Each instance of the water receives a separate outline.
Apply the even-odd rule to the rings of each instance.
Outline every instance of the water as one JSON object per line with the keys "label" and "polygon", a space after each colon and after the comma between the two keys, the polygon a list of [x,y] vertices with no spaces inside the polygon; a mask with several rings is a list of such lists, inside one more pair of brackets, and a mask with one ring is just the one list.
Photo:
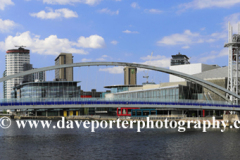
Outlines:
{"label": "water", "polygon": [[[11,127],[5,130],[0,129],[0,159],[7,159],[11,160],[20,159],[63,159],[67,160],[72,159],[149,159],[239,159],[240,155],[239,148],[240,150],[240,130],[234,129],[228,129],[222,134],[219,129],[209,129],[207,133],[203,133],[202,130],[190,129],[183,133],[179,133],[176,129],[146,129],[139,133],[136,132],[136,128],[132,129],[117,129],[115,125],[113,129],[97,129],[95,133],[91,133],[89,129],[41,129],[43,128],[33,129],[26,128],[24,129],[18,129],[14,121],[13,120]],[[56,124],[56,121],[51,122]]]}

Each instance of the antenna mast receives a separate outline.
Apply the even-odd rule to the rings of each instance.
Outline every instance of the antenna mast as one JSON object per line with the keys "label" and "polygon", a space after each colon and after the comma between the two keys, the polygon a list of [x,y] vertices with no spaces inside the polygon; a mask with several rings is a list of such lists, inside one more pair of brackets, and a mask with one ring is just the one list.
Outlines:
{"label": "antenna mast", "polygon": [[[233,29],[229,21],[228,26],[228,43],[225,44],[224,47],[228,47],[229,52],[228,56],[228,80],[227,89],[239,95],[240,93],[240,76],[239,72],[240,60],[240,23],[238,23],[238,34],[233,34]],[[227,94],[227,98],[229,98],[234,104],[238,104],[238,99],[235,98]]]}
{"label": "antenna mast", "polygon": [[[148,71],[150,70],[147,70],[146,74],[144,70],[145,76],[142,77],[145,78],[146,78],[146,83],[148,83],[148,77],[149,79]],[[151,52],[150,61],[151,63],[153,52]]]}

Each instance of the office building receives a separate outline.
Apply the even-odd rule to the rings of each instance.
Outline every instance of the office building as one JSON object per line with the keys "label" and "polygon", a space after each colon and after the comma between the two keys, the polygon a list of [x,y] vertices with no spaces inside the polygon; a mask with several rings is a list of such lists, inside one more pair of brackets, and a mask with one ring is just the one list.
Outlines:
{"label": "office building", "polygon": [[[4,76],[8,76],[19,73],[23,71],[23,64],[26,63],[30,63],[30,51],[21,47],[17,48],[19,49],[11,49],[6,52],[7,53],[5,56],[5,71]],[[12,88],[16,85],[20,84],[23,80],[23,77],[17,77],[19,78],[14,78],[5,82],[3,85],[4,89],[4,98],[11,98],[11,94]]]}
{"label": "office building", "polygon": [[34,83],[35,82],[42,82],[46,81],[46,75],[45,71],[41,71],[43,72],[38,72],[33,74]]}
{"label": "office building", "polygon": [[125,67],[124,70],[124,85],[136,85],[137,83],[137,68],[135,67]]}
{"label": "office building", "polygon": [[[43,72],[39,72],[24,76],[23,79],[22,83],[31,82],[41,82],[46,81],[46,78],[45,71],[41,71]],[[33,65],[28,63],[24,63],[26,64],[23,64],[23,69],[24,67],[23,71],[32,70],[32,69],[36,69],[37,68],[33,68]]]}
{"label": "office building", "polygon": [[14,87],[11,93],[12,94],[12,98],[76,98],[80,97],[80,91],[77,85],[78,82],[79,84],[79,81],[47,81],[43,82],[30,82],[21,84]]}
{"label": "office building", "polygon": [[[27,75],[23,76],[23,80],[22,83],[31,82],[33,82],[34,81],[33,76],[33,74],[29,74],[31,75]],[[32,64],[26,63],[24,63],[23,66],[23,71],[32,70],[33,68]]]}
{"label": "office building", "polygon": [[[73,69],[72,67],[70,68],[66,68],[56,69],[55,72],[55,80],[58,81],[73,81]],[[55,65],[58,65],[69,64],[73,63],[73,57],[71,53],[60,53],[55,60]]]}
{"label": "office building", "polygon": [[[214,69],[220,68],[220,66],[216,65],[209,65],[200,63],[196,63],[194,64],[190,64],[180,65],[170,66],[170,69],[176,71],[191,75],[197,74],[200,73]],[[178,82],[185,81],[185,79],[175,76],[170,74],[169,77],[169,82]]]}

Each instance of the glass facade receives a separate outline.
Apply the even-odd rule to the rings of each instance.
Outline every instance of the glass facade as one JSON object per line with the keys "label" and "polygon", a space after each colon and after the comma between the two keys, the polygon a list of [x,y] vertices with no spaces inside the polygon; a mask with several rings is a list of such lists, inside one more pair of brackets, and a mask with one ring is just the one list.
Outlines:
{"label": "glass facade", "polygon": [[[67,82],[59,81],[54,81],[52,82],[40,82],[26,83],[15,87],[14,91],[12,91],[12,98],[73,98],[80,97],[80,91],[77,86],[77,83],[79,82],[73,81],[75,82],[71,82],[65,81]],[[18,93],[19,91],[20,93],[20,94]]]}
{"label": "glass facade", "polygon": [[177,100],[182,99],[195,99],[195,96],[193,96],[193,90],[186,86],[178,85],[180,86],[177,86],[166,88],[151,89],[145,90],[132,91],[128,92],[116,93],[114,94],[114,98],[132,98],[130,99],[139,98],[156,98],[161,99],[167,101]]}
{"label": "glass facade", "polygon": [[127,91],[129,90],[129,87],[117,87],[115,88],[111,88],[111,93],[115,93]]}

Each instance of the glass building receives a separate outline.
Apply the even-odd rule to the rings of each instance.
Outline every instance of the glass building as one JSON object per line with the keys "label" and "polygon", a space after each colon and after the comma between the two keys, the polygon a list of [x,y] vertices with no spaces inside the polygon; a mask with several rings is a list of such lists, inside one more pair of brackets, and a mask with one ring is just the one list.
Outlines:
{"label": "glass building", "polygon": [[76,85],[81,81],[48,81],[44,82],[34,82],[24,83],[15,87],[14,88],[11,93],[11,97],[14,98],[75,98],[80,97],[80,90],[78,86]]}
{"label": "glass building", "polygon": [[129,88],[132,87],[141,87],[144,85],[115,85],[111,86],[107,86],[103,87],[106,88],[111,89],[111,93],[115,93],[129,91]]}
{"label": "glass building", "polygon": [[175,86],[166,87],[150,89],[141,90],[129,91],[123,92],[119,92],[114,94],[114,98],[127,98],[131,99],[138,98],[138,99],[145,98],[156,98],[160,100],[169,101],[173,101],[181,99],[194,99],[198,98],[196,96],[197,91],[196,90],[191,88],[188,86],[179,85],[175,85]]}

